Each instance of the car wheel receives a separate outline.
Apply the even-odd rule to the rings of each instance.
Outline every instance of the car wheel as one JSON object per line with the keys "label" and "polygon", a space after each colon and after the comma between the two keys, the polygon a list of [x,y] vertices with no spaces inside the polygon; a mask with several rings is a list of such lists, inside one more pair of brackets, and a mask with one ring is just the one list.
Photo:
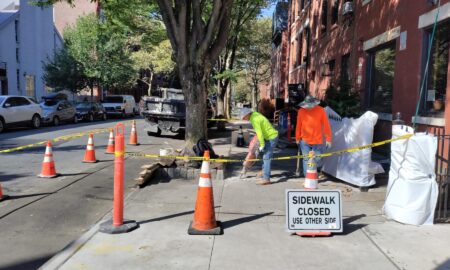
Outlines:
{"label": "car wheel", "polygon": [[121,118],[125,118],[126,116],[126,115],[125,111],[122,111]]}
{"label": "car wheel", "polygon": [[4,122],[2,118],[0,118],[0,133],[2,133],[4,131],[5,127],[5,126]]}
{"label": "car wheel", "polygon": [[59,126],[60,122],[59,117],[55,116],[53,119],[53,125],[55,126]]}
{"label": "car wheel", "polygon": [[89,122],[93,122],[94,120],[94,118],[93,114],[89,114],[88,116],[88,120]]}
{"label": "car wheel", "polygon": [[31,123],[32,127],[36,129],[40,127],[41,125],[41,119],[39,115],[35,114],[32,118]]}
{"label": "car wheel", "polygon": [[107,120],[107,116],[106,113],[103,113],[102,116],[102,120],[105,121]]}
{"label": "car wheel", "polygon": [[155,132],[147,131],[147,135],[150,136],[154,136],[159,137],[161,135],[162,131],[159,127],[157,130],[157,132]]}

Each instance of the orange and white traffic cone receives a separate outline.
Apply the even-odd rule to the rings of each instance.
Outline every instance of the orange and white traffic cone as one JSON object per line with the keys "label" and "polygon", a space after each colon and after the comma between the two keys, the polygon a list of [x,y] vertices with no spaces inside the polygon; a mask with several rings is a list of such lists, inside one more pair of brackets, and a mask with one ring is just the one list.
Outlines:
{"label": "orange and white traffic cone", "polygon": [[83,161],[85,163],[95,163],[99,161],[96,158],[94,146],[93,136],[92,132],[89,136],[88,142]]}
{"label": "orange and white traffic cone", "polygon": [[309,190],[313,190],[318,189],[318,182],[317,165],[314,159],[314,151],[310,151],[308,154],[308,160],[306,173],[305,177],[304,188]]}
{"label": "orange and white traffic cone", "polygon": [[[307,169],[306,173],[305,178],[304,188],[307,190],[317,190],[318,188],[318,182],[317,165],[314,159],[314,155],[315,155],[314,151],[310,151],[308,154],[309,158],[308,157]],[[305,231],[303,232],[297,232],[296,234],[300,236],[330,236],[332,232],[326,231]]]}
{"label": "orange and white traffic cone", "polygon": [[114,133],[113,129],[110,129],[110,133],[108,142],[106,150],[106,152],[104,153],[109,154],[114,154],[115,152],[115,146],[114,137]]}
{"label": "orange and white traffic cone", "polygon": [[47,178],[52,178],[58,176],[56,172],[55,166],[53,158],[52,148],[52,144],[50,140],[48,140],[46,148],[44,158],[42,165],[41,174],[37,175],[40,177]]}
{"label": "orange and white traffic cone", "polygon": [[194,217],[193,221],[191,222],[188,230],[188,234],[193,235],[217,235],[222,234],[222,229],[220,226],[220,222],[216,221],[215,215],[214,204],[213,191],[210,171],[209,164],[209,151],[205,151],[201,169],[200,174]]}
{"label": "orange and white traffic cone", "polygon": [[132,145],[139,145],[137,135],[136,126],[136,122],[137,121],[133,120],[132,125],[131,133],[129,141],[129,143],[127,144]]}
{"label": "orange and white traffic cone", "polygon": [[1,184],[0,185],[0,201],[2,201],[8,198],[9,196],[8,195],[4,195],[3,192]]}

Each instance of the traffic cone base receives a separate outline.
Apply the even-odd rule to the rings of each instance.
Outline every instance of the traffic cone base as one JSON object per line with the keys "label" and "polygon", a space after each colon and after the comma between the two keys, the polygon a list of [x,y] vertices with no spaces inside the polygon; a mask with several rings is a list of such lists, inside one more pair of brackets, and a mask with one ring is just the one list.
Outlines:
{"label": "traffic cone base", "polygon": [[219,235],[223,234],[223,231],[222,226],[220,221],[216,221],[216,224],[217,226],[211,229],[205,230],[199,230],[193,227],[193,222],[190,222],[188,233],[190,235]]}
{"label": "traffic cone base", "polygon": [[315,232],[297,232],[296,235],[301,236],[308,236],[312,237],[319,236],[331,236],[331,232],[319,231]]}
{"label": "traffic cone base", "polygon": [[104,222],[100,224],[99,229],[99,231],[104,233],[111,234],[117,234],[130,232],[138,228],[139,228],[139,224],[136,221],[132,220],[124,220],[122,225],[118,226],[114,226],[113,223],[112,219],[109,220]]}
{"label": "traffic cone base", "polygon": [[7,199],[8,198],[10,197],[8,195],[4,195],[3,192],[1,184],[0,186],[0,202]]}
{"label": "traffic cone base", "polygon": [[38,177],[45,178],[53,178],[59,176],[59,175],[56,171],[54,162],[53,158],[52,147],[51,141],[48,141],[47,144],[44,156],[44,159],[42,163],[42,167],[41,172],[38,176]]}
{"label": "traffic cone base", "polygon": [[223,233],[223,231],[220,225],[220,222],[216,221],[214,207],[213,189],[212,186],[210,170],[209,165],[209,151],[205,151],[204,157],[205,159],[202,163],[199,180],[199,184],[197,193],[197,197],[193,221],[189,224],[188,235],[219,235]]}

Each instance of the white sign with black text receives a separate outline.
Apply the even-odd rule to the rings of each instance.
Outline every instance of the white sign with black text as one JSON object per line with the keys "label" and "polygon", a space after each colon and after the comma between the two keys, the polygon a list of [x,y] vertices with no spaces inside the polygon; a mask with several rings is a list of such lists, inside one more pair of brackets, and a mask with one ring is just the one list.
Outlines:
{"label": "white sign with black text", "polygon": [[321,231],[338,233],[343,231],[342,218],[342,211],[341,190],[306,190],[292,189],[290,190],[286,190],[286,219],[287,227],[289,232],[316,232]]}

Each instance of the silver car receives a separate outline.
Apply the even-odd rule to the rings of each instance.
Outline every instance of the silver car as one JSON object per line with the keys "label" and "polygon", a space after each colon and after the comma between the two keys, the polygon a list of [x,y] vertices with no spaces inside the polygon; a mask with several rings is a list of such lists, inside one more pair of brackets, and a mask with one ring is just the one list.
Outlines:
{"label": "silver car", "polygon": [[40,104],[43,111],[43,122],[47,124],[52,124],[55,126],[57,126],[63,121],[67,122],[68,121],[76,123],[78,122],[78,118],[76,116],[76,109],[71,103],[66,100],[54,99],[45,99]]}

